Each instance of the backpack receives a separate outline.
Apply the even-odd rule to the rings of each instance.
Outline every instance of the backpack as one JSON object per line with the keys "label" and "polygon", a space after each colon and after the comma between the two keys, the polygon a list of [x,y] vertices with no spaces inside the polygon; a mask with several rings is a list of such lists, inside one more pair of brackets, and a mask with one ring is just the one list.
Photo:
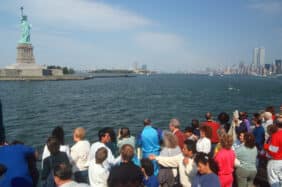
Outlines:
{"label": "backpack", "polygon": [[51,157],[47,160],[49,160],[50,168],[51,169],[47,178],[45,181],[43,181],[42,187],[56,187],[56,185],[54,181],[54,177],[53,173],[52,169],[53,171],[52,157]]}

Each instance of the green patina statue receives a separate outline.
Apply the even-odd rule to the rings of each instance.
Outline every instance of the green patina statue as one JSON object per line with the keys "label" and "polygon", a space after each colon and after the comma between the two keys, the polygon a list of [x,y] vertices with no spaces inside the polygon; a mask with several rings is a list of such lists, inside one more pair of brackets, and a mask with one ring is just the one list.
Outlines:
{"label": "green patina statue", "polygon": [[31,43],[30,38],[30,34],[31,26],[28,22],[27,20],[27,16],[25,15],[23,15],[23,7],[21,7],[21,37],[19,41],[20,44],[29,44]]}

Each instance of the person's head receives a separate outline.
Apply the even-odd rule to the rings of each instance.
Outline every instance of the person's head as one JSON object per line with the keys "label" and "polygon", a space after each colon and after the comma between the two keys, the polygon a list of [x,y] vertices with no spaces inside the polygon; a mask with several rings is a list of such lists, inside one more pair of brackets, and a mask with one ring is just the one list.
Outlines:
{"label": "person's head", "polygon": [[244,138],[244,144],[247,148],[251,148],[255,147],[255,138],[253,134],[251,133],[245,133]]}
{"label": "person's head", "polygon": [[205,175],[203,174],[208,174],[212,172],[216,174],[218,173],[218,166],[214,160],[207,154],[201,152],[197,154],[196,153],[195,161],[197,165],[198,171],[200,174]]}
{"label": "person's head", "polygon": [[174,148],[178,146],[178,142],[177,139],[171,132],[165,131],[163,134],[163,142],[165,147],[170,148]]}
{"label": "person's head", "polygon": [[239,114],[239,118],[240,120],[244,120],[247,119],[248,116],[246,112],[240,112]]}
{"label": "person's head", "polygon": [[57,138],[60,144],[60,145],[64,145],[64,131],[62,127],[60,126],[58,126],[54,128],[52,132],[52,136]]}
{"label": "person's head", "polygon": [[272,113],[270,112],[266,112],[265,111],[264,116],[265,121],[273,119],[272,118]]}
{"label": "person's head", "polygon": [[106,159],[108,155],[108,152],[106,148],[104,147],[102,147],[98,149],[95,154],[95,160],[97,164],[102,164]]}
{"label": "person's head", "polygon": [[121,158],[123,162],[130,162],[134,156],[134,147],[133,149],[132,145],[128,144],[124,144],[121,148],[120,152],[121,154]]}
{"label": "person's head", "polygon": [[106,127],[105,126],[104,131],[109,133],[110,138],[110,142],[116,142],[116,134],[113,128],[111,127]]}
{"label": "person's head", "polygon": [[218,116],[217,118],[218,120],[221,124],[225,124],[228,123],[229,119],[230,119],[228,114],[225,112],[221,112]]}
{"label": "person's head", "polygon": [[142,160],[141,158],[141,167],[142,171],[144,174],[144,175],[148,176],[152,176],[154,173],[154,167],[152,161],[147,158],[143,158]]}
{"label": "person's head", "polygon": [[246,132],[245,131],[241,131],[237,134],[237,138],[242,144],[244,141],[244,137]]}
{"label": "person's head", "polygon": [[54,155],[59,152],[60,147],[60,143],[58,139],[57,138],[52,136],[53,137],[49,137],[47,141],[47,147],[51,155]]}
{"label": "person's head", "polygon": [[53,170],[55,184],[58,186],[60,186],[65,183],[71,181],[72,175],[72,169],[71,165],[63,164],[58,164],[60,165],[56,165]]}
{"label": "person's head", "polygon": [[190,157],[191,159],[196,152],[196,145],[195,141],[191,140],[186,140],[184,141],[184,145],[182,151],[182,152],[185,157]]}
{"label": "person's head", "polygon": [[226,134],[226,131],[224,127],[220,127],[217,131],[217,134],[219,138],[223,135]]}
{"label": "person's head", "polygon": [[269,112],[273,115],[275,115],[275,110],[274,106],[269,106],[264,109],[266,110],[264,111]]}
{"label": "person's head", "polygon": [[200,136],[201,138],[206,137],[210,139],[211,139],[212,134],[212,130],[211,127],[210,127],[206,125],[202,125],[201,127],[200,125]]}
{"label": "person's head", "polygon": [[188,138],[192,136],[193,134],[193,127],[187,126],[184,131],[184,135]]}
{"label": "person's head", "polygon": [[124,127],[120,129],[120,136],[121,140],[123,138],[129,138],[130,136],[130,132],[129,128],[125,127]]}
{"label": "person's head", "polygon": [[195,129],[199,128],[199,120],[197,119],[192,119],[191,124],[193,129]]}
{"label": "person's head", "polygon": [[111,141],[111,139],[110,134],[104,129],[102,129],[98,131],[98,133],[99,141],[105,144]]}
{"label": "person's head", "polygon": [[231,148],[233,144],[233,140],[232,136],[227,134],[223,134],[220,138],[220,143],[223,148],[227,149],[231,149]]}
{"label": "person's head", "polygon": [[180,123],[178,119],[174,118],[172,119],[171,119],[169,124],[169,128],[172,132],[177,129],[180,129]]}
{"label": "person's head", "polygon": [[273,136],[271,135],[278,131],[278,129],[277,125],[270,125],[268,126],[267,127],[267,134],[268,132],[269,136]]}
{"label": "person's head", "polygon": [[209,120],[207,121],[212,120],[212,113],[211,112],[207,112],[205,115],[206,120]]}
{"label": "person's head", "polygon": [[151,125],[151,120],[147,118],[146,119],[145,118],[143,122],[144,126]]}
{"label": "person's head", "polygon": [[73,133],[73,139],[76,143],[77,142],[84,139],[85,137],[86,132],[84,128],[83,127],[79,127],[75,129]]}
{"label": "person's head", "polygon": [[275,123],[278,128],[282,128],[282,117],[278,117],[275,122]]}

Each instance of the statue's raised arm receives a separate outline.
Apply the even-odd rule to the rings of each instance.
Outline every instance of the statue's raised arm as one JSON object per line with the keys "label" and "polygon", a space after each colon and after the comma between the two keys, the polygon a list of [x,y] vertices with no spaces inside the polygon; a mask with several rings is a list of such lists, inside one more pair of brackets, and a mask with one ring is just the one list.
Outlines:
{"label": "statue's raised arm", "polygon": [[20,37],[19,43],[29,44],[30,42],[30,33],[31,27],[27,20],[27,16],[23,14],[23,7],[19,8],[21,9],[21,39]]}

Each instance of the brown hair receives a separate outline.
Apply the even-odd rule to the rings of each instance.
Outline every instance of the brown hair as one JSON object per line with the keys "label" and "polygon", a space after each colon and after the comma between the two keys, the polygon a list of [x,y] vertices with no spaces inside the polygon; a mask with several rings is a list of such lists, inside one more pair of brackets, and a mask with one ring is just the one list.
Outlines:
{"label": "brown hair", "polygon": [[267,126],[267,132],[270,136],[276,132],[278,131],[278,129],[277,125],[271,125]]}
{"label": "brown hair", "polygon": [[251,133],[245,133],[244,136],[244,145],[248,148],[253,148],[255,145],[255,138],[253,134]]}
{"label": "brown hair", "polygon": [[56,137],[52,137],[52,136],[48,138],[47,143],[47,147],[51,155],[53,155],[59,152],[60,147],[60,143],[58,139]]}
{"label": "brown hair", "polygon": [[85,129],[83,127],[79,127],[75,129],[74,132],[75,137],[80,138],[78,139],[83,140],[85,137],[85,133],[86,135]]}
{"label": "brown hair", "polygon": [[176,137],[170,132],[164,132],[163,136],[164,146],[168,148],[174,148],[178,146],[178,141]]}
{"label": "brown hair", "polygon": [[227,134],[223,134],[220,138],[220,143],[223,148],[227,149],[231,149],[231,148],[233,144],[233,140],[232,136]]}
{"label": "brown hair", "polygon": [[95,154],[95,159],[97,164],[102,164],[106,159],[108,155],[108,152],[106,148],[104,147],[102,147],[98,149]]}
{"label": "brown hair", "polygon": [[200,131],[204,132],[206,137],[210,139],[211,139],[212,135],[212,131],[211,127],[210,127],[206,125],[202,125],[201,127],[200,125]]}
{"label": "brown hair", "polygon": [[123,161],[127,161],[127,162],[131,161],[134,156],[134,148],[129,144],[124,144],[121,148],[121,157]]}

